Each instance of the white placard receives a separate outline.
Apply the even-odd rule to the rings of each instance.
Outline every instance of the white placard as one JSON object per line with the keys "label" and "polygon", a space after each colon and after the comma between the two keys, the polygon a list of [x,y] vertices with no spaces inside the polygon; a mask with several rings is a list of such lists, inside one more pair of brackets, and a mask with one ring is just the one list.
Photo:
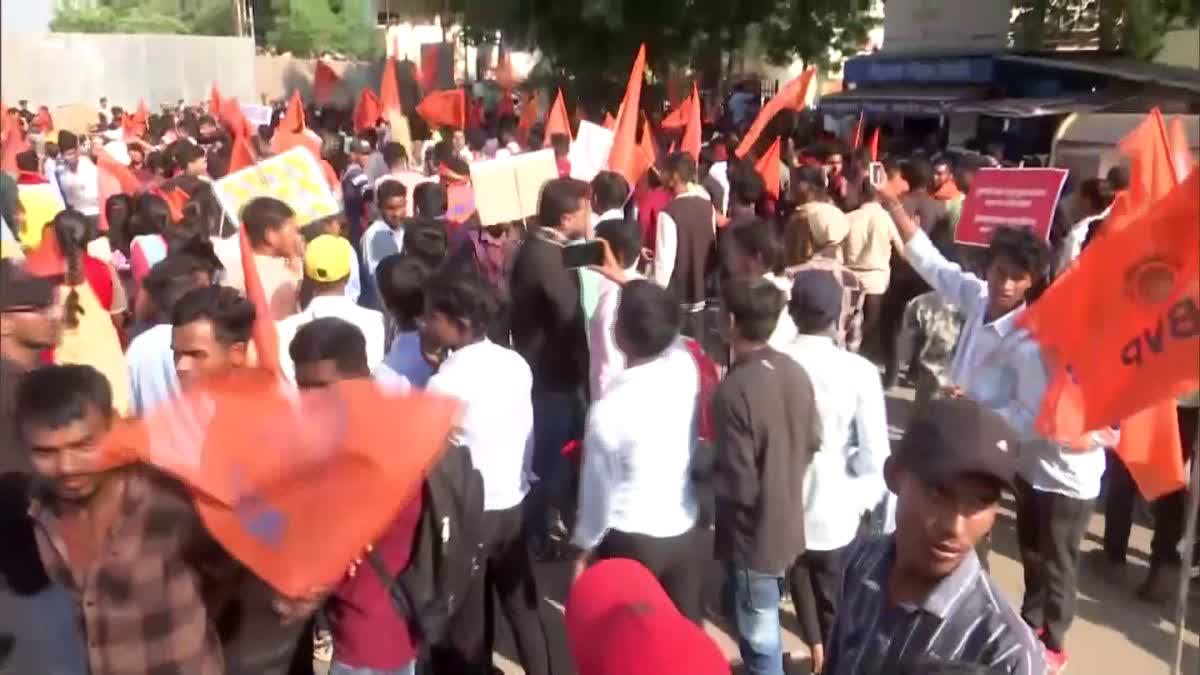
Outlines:
{"label": "white placard", "polygon": [[614,140],[614,132],[603,127],[587,121],[581,121],[577,136],[571,146],[568,158],[571,165],[571,177],[589,182],[601,171],[606,168],[609,156]]}

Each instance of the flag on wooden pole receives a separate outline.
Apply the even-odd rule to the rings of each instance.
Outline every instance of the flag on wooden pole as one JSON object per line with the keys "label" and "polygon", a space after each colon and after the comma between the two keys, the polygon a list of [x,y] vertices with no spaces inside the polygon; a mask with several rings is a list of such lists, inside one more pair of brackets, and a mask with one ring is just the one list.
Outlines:
{"label": "flag on wooden pole", "polygon": [[689,153],[698,163],[700,154],[702,136],[701,103],[696,86],[693,82],[693,89],[689,99],[691,103],[689,107],[687,122],[680,145],[681,151]]}
{"label": "flag on wooden pole", "polygon": [[751,149],[770,121],[780,112],[784,110],[803,110],[807,105],[808,95],[814,81],[816,70],[810,67],[797,77],[788,83],[761,109],[735,153],[739,157],[744,157]]}
{"label": "flag on wooden pole", "polygon": [[609,155],[608,169],[623,175],[631,186],[636,184],[641,177],[638,171],[640,165],[637,148],[637,135],[640,110],[640,99],[644,76],[645,60],[645,44],[639,47],[614,129],[614,142]]}

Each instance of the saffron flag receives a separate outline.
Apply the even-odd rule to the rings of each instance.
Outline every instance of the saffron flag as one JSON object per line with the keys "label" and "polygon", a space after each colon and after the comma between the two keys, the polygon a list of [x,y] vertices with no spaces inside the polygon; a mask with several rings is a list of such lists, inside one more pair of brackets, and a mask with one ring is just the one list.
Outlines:
{"label": "saffron flag", "polygon": [[417,107],[417,112],[431,125],[440,127],[444,126],[459,129],[465,128],[465,119],[466,111],[464,90],[457,88],[455,89],[435,92],[426,96]]}
{"label": "saffron flag", "polygon": [[609,156],[608,169],[623,175],[630,186],[636,185],[641,176],[639,170],[641,163],[638,157],[637,140],[641,92],[643,84],[646,52],[644,43],[637,53],[614,129],[614,142]]}
{"label": "saffron flag", "polygon": [[295,147],[302,147],[308,150],[325,172],[325,178],[331,188],[336,188],[338,184],[336,175],[321,156],[322,144],[320,137],[306,127],[306,122],[302,99],[298,91],[294,91],[286,110],[277,127],[271,140],[270,150],[273,154],[280,155]]}
{"label": "saffron flag", "polygon": [[871,138],[868,144],[868,148],[871,160],[873,162],[879,161],[880,128],[877,126],[872,133]]}
{"label": "saffron flag", "polygon": [[149,112],[144,99],[141,99],[136,110],[132,115],[126,114],[123,123],[123,129],[125,138],[140,138],[145,136],[147,132],[149,119]]}
{"label": "saffron flag", "polygon": [[313,84],[313,96],[316,103],[321,104],[328,104],[332,102],[336,92],[341,83],[341,78],[323,59],[318,59],[315,68]]}
{"label": "saffron flag", "polygon": [[776,114],[784,110],[801,110],[806,107],[809,93],[815,77],[815,68],[810,67],[779,90],[775,96],[761,109],[735,153],[739,158],[745,156],[751,149],[770,121],[774,118]]}
{"label": "saffron flag", "polygon": [[19,173],[16,163],[16,156],[31,147],[25,133],[17,122],[4,113],[0,112],[4,115],[3,130],[0,135],[0,169],[15,176]]}
{"label": "saffron flag", "polygon": [[253,249],[244,225],[239,230],[240,261],[243,269],[243,275],[246,298],[255,306],[255,317],[252,329],[252,338],[259,367],[277,376],[281,372],[279,357],[279,339],[268,300],[257,269]]}
{"label": "saffron flag", "polygon": [[689,95],[673,110],[662,120],[661,125],[665,129],[675,130],[684,128],[687,125],[693,103],[693,98]]}
{"label": "saffron flag", "polygon": [[1168,133],[1168,144],[1171,155],[1171,160],[1175,170],[1175,175],[1180,178],[1185,177],[1195,162],[1191,152],[1182,117],[1177,115],[1171,122]]}
{"label": "saffron flag", "polygon": [[214,81],[211,86],[210,90],[209,113],[215,117],[221,115],[222,109],[222,98],[217,83]]}
{"label": "saffron flag", "polygon": [[518,124],[518,136],[523,146],[528,144],[528,139],[531,128],[537,122],[538,108],[535,95],[532,92],[528,94],[526,99],[522,106]]}
{"label": "saffron flag", "polygon": [[767,151],[755,164],[755,169],[763,178],[766,192],[774,199],[778,200],[780,196],[781,176],[782,167],[780,158],[781,152],[781,137],[777,137]]}
{"label": "saffron flag", "polygon": [[851,145],[852,149],[857,150],[861,148],[863,143],[865,132],[865,113],[860,111],[860,115],[852,131]]}
{"label": "saffron flag", "polygon": [[641,136],[639,141],[638,152],[639,159],[638,168],[638,175],[642,175],[657,163],[657,151],[652,129],[648,120],[644,119],[642,125]]}
{"label": "saffron flag", "polygon": [[[461,406],[451,399],[427,393],[400,395],[387,394],[368,379],[342,381],[328,387],[293,394],[283,390],[275,376],[259,369],[242,369],[204,382],[152,410],[143,420],[119,420],[102,444],[102,461],[110,466],[142,461],[178,478],[188,490],[200,518],[217,543],[285,597],[301,597],[340,581],[349,565],[380,537],[401,509],[420,494],[421,483],[445,447]],[[403,427],[402,439],[393,432]]]}
{"label": "saffron flag", "polygon": [[356,132],[374,128],[382,115],[382,107],[379,97],[369,88],[363,87],[353,112],[353,118],[354,128]]}
{"label": "saffron flag", "polygon": [[222,124],[229,130],[232,138],[250,138],[254,132],[250,122],[246,117],[237,98],[221,100],[219,111],[217,115]]}
{"label": "saffron flag", "polygon": [[569,139],[572,138],[570,120],[567,113],[561,89],[559,89],[554,102],[547,116],[544,142],[542,147],[549,147],[551,142],[551,137],[555,134],[565,134]]}
{"label": "saffron flag", "polygon": [[403,111],[398,87],[398,83],[394,60],[389,58],[385,61],[379,89],[379,103],[383,113],[393,111],[399,113]]}
{"label": "saffron flag", "polygon": [[98,172],[107,173],[117,180],[121,191],[132,196],[141,190],[142,184],[128,167],[114,159],[104,148],[97,148],[95,153]]}
{"label": "saffron flag", "polygon": [[680,145],[680,150],[689,153],[698,163],[700,154],[702,136],[701,103],[696,86],[693,82],[693,88],[690,98],[691,103],[688,112],[688,117]]}
{"label": "saffron flag", "polygon": [[303,101],[298,90],[294,90],[292,96],[290,97],[283,116],[280,119],[277,128],[277,132],[281,131],[293,133],[298,132],[306,128],[306,122]]}
{"label": "saffron flag", "polygon": [[255,164],[256,160],[252,149],[246,137],[235,136],[232,142],[231,153],[228,171],[230,174]]}

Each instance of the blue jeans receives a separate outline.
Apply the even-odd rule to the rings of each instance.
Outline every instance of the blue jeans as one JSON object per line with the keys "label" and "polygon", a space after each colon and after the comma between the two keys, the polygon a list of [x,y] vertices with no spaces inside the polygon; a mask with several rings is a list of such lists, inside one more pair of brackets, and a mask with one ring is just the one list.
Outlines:
{"label": "blue jeans", "polygon": [[558,393],[535,393],[532,400],[534,418],[534,450],[531,468],[538,478],[525,502],[525,522],[528,534],[537,542],[544,540],[556,511],[570,530],[575,515],[574,472],[561,451],[567,442],[581,437],[584,411],[581,399],[577,395]]}
{"label": "blue jeans", "polygon": [[779,609],[783,585],[783,575],[766,574],[726,565],[724,589],[726,613],[736,632],[740,652],[748,675],[784,675],[782,643]]}
{"label": "blue jeans", "polygon": [[335,659],[331,665],[328,675],[415,675],[416,669],[416,663],[415,661],[401,668],[388,670],[368,668],[359,668],[347,666],[339,662]]}

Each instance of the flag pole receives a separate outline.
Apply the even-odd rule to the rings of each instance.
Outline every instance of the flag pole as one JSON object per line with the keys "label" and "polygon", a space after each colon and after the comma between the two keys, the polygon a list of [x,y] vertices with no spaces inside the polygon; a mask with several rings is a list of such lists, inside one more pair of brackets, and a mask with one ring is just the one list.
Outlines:
{"label": "flag pole", "polygon": [[1177,603],[1175,620],[1176,626],[1176,653],[1171,675],[1182,675],[1182,666],[1184,651],[1186,626],[1187,601],[1191,577],[1191,568],[1194,563],[1198,510],[1200,506],[1200,427],[1197,427],[1191,455],[1192,464],[1188,490],[1186,521],[1183,542],[1182,563],[1178,583]]}

